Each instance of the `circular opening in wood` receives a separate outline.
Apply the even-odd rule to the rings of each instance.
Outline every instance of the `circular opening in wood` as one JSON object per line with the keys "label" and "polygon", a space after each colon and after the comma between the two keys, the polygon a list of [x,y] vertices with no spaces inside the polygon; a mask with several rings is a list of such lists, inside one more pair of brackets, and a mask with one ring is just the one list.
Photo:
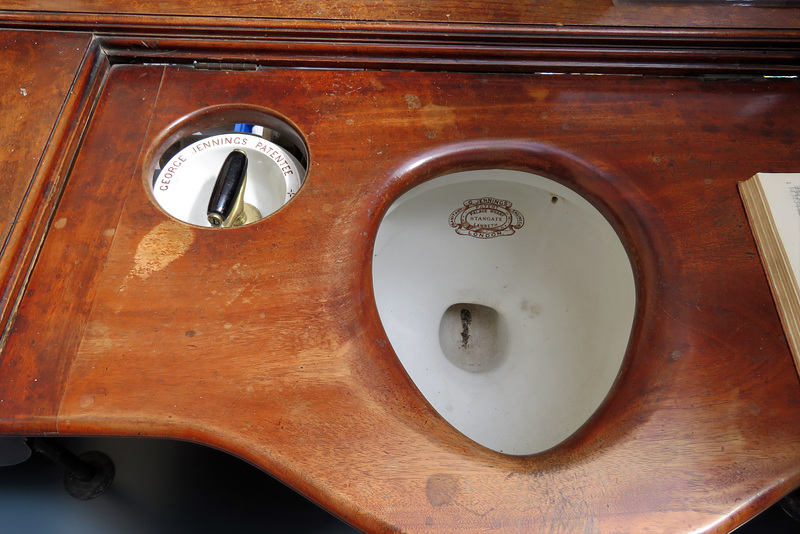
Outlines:
{"label": "circular opening in wood", "polygon": [[262,111],[250,109],[223,109],[201,112],[188,118],[166,133],[151,154],[146,183],[156,204],[171,216],[193,225],[212,228],[233,228],[257,222],[278,210],[294,198],[304,182],[309,159],[306,145],[299,133],[285,120]]}

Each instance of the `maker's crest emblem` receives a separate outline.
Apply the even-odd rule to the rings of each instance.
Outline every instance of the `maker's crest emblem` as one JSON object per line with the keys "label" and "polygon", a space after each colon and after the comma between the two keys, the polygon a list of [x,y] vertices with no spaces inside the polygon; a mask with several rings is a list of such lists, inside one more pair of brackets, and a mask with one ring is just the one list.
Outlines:
{"label": "maker's crest emblem", "polygon": [[455,229],[456,233],[483,239],[512,235],[524,225],[524,218],[518,210],[510,208],[513,204],[509,201],[496,199],[491,197],[478,198],[464,201],[463,206],[452,212],[449,218],[449,225]]}

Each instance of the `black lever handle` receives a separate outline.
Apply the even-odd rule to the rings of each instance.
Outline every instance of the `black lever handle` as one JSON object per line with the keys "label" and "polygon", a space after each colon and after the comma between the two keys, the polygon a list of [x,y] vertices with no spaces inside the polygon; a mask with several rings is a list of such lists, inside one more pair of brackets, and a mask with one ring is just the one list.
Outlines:
{"label": "black lever handle", "polygon": [[243,194],[246,178],[248,163],[247,155],[243,151],[236,149],[229,154],[223,164],[218,175],[208,206],[207,213],[208,220],[213,227],[230,227],[243,222],[244,212]]}

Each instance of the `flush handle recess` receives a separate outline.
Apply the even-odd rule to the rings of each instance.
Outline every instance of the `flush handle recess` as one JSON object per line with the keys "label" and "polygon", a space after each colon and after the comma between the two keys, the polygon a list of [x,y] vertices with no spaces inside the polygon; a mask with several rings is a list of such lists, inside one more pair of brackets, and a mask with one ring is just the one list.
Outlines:
{"label": "flush handle recess", "polygon": [[184,222],[202,227],[231,228],[258,222],[290,201],[300,188],[305,177],[305,169],[287,149],[258,135],[236,132],[204,136],[204,131],[195,134],[201,139],[188,144],[196,135],[183,139],[168,148],[169,158],[162,155],[158,162],[160,168],[153,182],[152,191],[155,202],[170,215]]}

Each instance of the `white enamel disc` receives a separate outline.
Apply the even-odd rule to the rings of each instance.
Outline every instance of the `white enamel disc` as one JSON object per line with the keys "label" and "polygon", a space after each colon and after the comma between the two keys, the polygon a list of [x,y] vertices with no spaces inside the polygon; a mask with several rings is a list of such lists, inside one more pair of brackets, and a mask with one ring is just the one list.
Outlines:
{"label": "white enamel disc", "polygon": [[298,191],[302,183],[305,171],[297,160],[283,148],[258,136],[241,133],[229,133],[205,138],[190,145],[178,152],[161,170],[153,185],[153,197],[167,213],[185,222],[199,226],[211,227],[207,217],[208,202],[220,169],[226,157],[235,149],[243,150],[248,158],[247,181],[244,194],[244,202],[253,206],[264,216],[271,214],[291,199]]}

